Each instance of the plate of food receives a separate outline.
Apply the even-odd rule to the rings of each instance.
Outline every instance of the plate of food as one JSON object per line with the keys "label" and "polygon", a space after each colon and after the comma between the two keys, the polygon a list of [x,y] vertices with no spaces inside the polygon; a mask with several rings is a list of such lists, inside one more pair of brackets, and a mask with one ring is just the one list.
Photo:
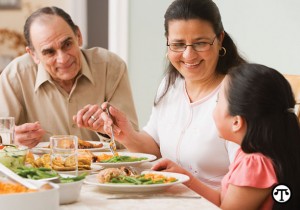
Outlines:
{"label": "plate of food", "polygon": [[[51,168],[59,173],[70,173],[75,174],[75,166],[76,168],[74,156],[70,156],[65,159],[59,158],[53,158],[51,164],[51,155],[48,153],[44,154],[40,156],[35,154],[29,153],[26,158],[26,165],[29,167],[39,168],[43,168],[47,169]],[[79,152],[78,157],[78,173],[81,174],[86,171],[88,174],[96,172],[103,168],[102,166],[96,165],[92,165],[92,161],[93,153],[87,150],[84,150]]]}
{"label": "plate of food", "polygon": [[155,155],[143,153],[139,153],[121,152],[117,152],[118,156],[113,156],[112,152],[94,152],[93,161],[93,165],[100,165],[104,167],[112,167],[127,166],[131,166],[138,165],[142,163],[152,161],[156,159],[157,158]]}
{"label": "plate of food", "polygon": [[[108,150],[109,148],[109,143],[105,142],[95,141],[87,141],[79,139],[78,142],[78,149],[81,150],[87,150],[95,152],[95,151],[99,151]],[[32,152],[35,153],[50,153],[50,143],[48,142],[40,142],[38,145],[31,149]]]}
{"label": "plate of food", "polygon": [[177,173],[166,172],[150,171],[144,171],[139,175],[132,175],[134,174],[129,175],[124,173],[120,169],[116,168],[107,168],[102,170],[97,174],[87,176],[84,183],[88,184],[98,186],[101,190],[113,192],[140,192],[161,191],[166,189],[171,186],[178,184],[183,183],[189,180],[189,177],[185,175]]}

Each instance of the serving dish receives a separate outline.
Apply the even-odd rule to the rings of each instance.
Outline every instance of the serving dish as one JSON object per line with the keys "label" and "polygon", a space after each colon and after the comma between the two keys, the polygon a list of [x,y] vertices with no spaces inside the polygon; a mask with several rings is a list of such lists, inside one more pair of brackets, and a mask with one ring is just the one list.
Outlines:
{"label": "serving dish", "polygon": [[[51,189],[41,190],[34,192],[19,193],[9,194],[0,194],[0,209],[7,210],[16,210],[20,209],[25,210],[58,210],[59,208],[59,187],[58,185],[53,183],[49,183],[52,187]],[[29,180],[32,182],[41,186],[45,184],[45,182],[33,180]],[[3,177],[1,180],[3,181]]]}
{"label": "serving dish", "polygon": [[[82,179],[82,180],[65,183],[59,183],[59,202],[61,205],[64,204],[68,204],[73,203],[77,201],[80,195],[81,190],[84,179]],[[65,177],[74,177],[74,175],[68,174],[63,174],[60,176]]]}
{"label": "serving dish", "polygon": [[1,145],[2,148],[0,150],[0,162],[7,167],[12,170],[14,170],[25,165],[25,162],[26,156],[28,152],[28,148],[24,146],[9,145],[3,146]]}

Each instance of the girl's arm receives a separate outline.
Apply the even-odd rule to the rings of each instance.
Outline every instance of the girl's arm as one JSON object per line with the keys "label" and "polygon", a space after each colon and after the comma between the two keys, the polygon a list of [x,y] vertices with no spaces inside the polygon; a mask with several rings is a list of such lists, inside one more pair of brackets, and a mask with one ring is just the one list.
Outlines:
{"label": "girl's arm", "polygon": [[155,164],[152,168],[152,170],[170,172],[180,173],[189,176],[190,180],[184,183],[189,188],[202,196],[213,203],[218,206],[220,206],[220,192],[209,187],[204,184],[195,177],[189,172],[170,160],[166,159],[165,159]]}
{"label": "girl's arm", "polygon": [[229,186],[227,192],[225,196],[221,202],[220,208],[223,209],[228,209],[232,210],[239,209],[250,210],[259,209],[259,208],[269,195],[271,194],[272,188],[268,188],[264,189],[259,188],[235,186],[236,185],[229,184]]}
{"label": "girl's arm", "polygon": [[249,187],[243,187],[237,186],[230,184],[224,198],[221,200],[221,193],[217,190],[212,189],[204,184],[190,173],[175,163],[167,159],[164,159],[152,167],[153,170],[180,173],[189,176],[190,180],[184,184],[192,190],[216,205],[225,210],[237,210],[244,209],[242,210],[258,209],[269,195],[270,195],[272,188],[261,189]]}
{"label": "girl's arm", "polygon": [[213,189],[209,187],[204,184],[199,180],[195,177],[189,173],[190,181],[184,184],[186,185],[186,186],[211,202],[218,206],[222,205],[221,204],[221,200],[220,191]]}

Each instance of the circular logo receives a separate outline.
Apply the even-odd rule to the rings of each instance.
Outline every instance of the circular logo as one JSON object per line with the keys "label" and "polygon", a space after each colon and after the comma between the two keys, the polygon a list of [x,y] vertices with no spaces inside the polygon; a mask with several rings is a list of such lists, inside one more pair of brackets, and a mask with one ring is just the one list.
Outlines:
{"label": "circular logo", "polygon": [[272,192],[272,197],[273,195],[274,200],[280,203],[284,203],[288,201],[290,199],[291,195],[291,191],[288,186],[281,184],[278,185],[274,188]]}

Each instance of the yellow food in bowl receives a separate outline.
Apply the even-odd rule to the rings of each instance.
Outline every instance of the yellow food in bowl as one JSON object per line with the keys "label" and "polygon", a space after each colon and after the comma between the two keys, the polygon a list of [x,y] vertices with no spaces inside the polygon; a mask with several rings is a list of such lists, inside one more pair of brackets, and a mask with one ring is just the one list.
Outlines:
{"label": "yellow food in bowl", "polygon": [[7,194],[18,193],[31,192],[35,192],[36,190],[29,189],[19,184],[15,183],[10,183],[0,182],[0,194]]}

